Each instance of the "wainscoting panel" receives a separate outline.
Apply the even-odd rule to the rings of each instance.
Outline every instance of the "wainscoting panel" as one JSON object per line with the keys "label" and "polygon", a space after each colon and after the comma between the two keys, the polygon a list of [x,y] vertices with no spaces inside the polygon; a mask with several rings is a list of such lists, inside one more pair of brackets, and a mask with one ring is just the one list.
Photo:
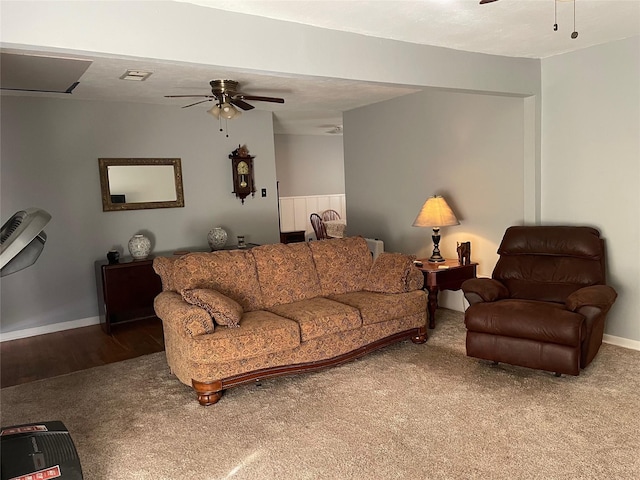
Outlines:
{"label": "wainscoting panel", "polygon": [[310,221],[310,215],[313,213],[321,214],[324,210],[331,209],[337,211],[341,218],[346,220],[346,206],[344,194],[336,194],[332,195],[323,195],[284,197],[279,197],[280,211],[280,230],[284,232],[305,230],[307,238],[315,238],[313,230]]}

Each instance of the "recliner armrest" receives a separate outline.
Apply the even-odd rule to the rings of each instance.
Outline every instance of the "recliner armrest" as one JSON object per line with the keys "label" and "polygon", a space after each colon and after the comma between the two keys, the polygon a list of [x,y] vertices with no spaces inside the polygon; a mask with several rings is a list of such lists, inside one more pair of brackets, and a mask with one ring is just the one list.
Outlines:
{"label": "recliner armrest", "polygon": [[496,280],[488,278],[477,278],[464,281],[461,286],[466,299],[472,304],[483,302],[490,302],[509,297],[509,293],[506,287],[500,282]]}
{"label": "recliner armrest", "polygon": [[566,308],[575,312],[584,307],[594,307],[600,309],[604,314],[610,309],[617,297],[617,293],[612,287],[605,285],[595,285],[581,288],[569,295],[565,301]]}

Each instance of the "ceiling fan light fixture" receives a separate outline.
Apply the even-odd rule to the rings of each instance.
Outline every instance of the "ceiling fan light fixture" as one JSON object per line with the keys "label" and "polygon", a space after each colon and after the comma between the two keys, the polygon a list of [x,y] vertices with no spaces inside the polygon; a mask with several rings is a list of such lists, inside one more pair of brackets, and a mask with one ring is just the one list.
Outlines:
{"label": "ceiling fan light fixture", "polygon": [[220,119],[221,114],[221,110],[219,106],[218,105],[214,105],[211,109],[207,110],[207,113],[211,114],[213,116],[217,119]]}
{"label": "ceiling fan light fixture", "polygon": [[232,104],[226,102],[221,104],[219,108],[221,118],[222,117],[228,119],[232,119],[240,115],[242,113],[236,109]]}

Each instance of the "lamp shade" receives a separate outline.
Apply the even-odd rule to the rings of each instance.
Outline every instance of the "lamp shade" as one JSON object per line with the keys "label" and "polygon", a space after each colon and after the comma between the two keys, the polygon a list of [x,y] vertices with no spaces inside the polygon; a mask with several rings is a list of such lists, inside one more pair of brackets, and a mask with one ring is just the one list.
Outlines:
{"label": "lamp shade", "polygon": [[420,227],[439,227],[457,225],[460,223],[447,203],[445,199],[441,196],[434,195],[426,200],[414,222],[413,221],[413,226]]}

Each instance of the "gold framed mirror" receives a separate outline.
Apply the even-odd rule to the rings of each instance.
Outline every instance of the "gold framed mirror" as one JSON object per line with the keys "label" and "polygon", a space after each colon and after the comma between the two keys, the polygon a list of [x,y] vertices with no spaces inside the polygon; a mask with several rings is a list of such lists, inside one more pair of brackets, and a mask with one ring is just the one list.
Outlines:
{"label": "gold framed mirror", "polygon": [[115,211],[145,209],[184,207],[184,201],[181,164],[181,159],[177,158],[99,158],[99,168],[103,211]]}

